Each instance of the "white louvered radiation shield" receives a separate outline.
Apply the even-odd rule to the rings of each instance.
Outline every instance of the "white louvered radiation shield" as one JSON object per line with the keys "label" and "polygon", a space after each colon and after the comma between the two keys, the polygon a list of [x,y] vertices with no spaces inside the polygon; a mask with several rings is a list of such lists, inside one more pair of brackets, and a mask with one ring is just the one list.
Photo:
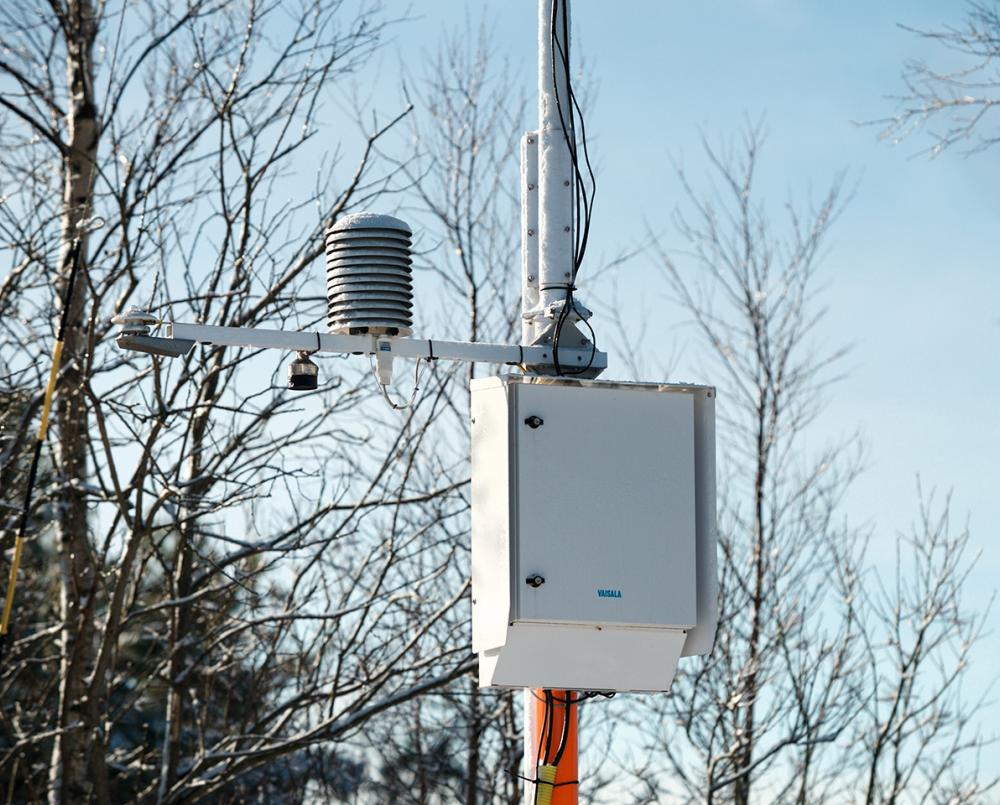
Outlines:
{"label": "white louvered radiation shield", "polygon": [[342,217],[327,230],[325,243],[328,310],[328,327],[331,333],[350,334],[369,333],[394,336],[412,334],[412,284],[411,229],[406,223],[392,216],[372,213],[358,213]]}

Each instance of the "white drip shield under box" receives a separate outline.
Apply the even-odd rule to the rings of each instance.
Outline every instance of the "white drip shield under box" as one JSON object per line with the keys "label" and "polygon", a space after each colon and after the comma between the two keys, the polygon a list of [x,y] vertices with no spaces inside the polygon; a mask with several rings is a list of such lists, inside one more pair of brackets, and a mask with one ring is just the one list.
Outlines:
{"label": "white drip shield under box", "polygon": [[527,687],[587,690],[660,691],[669,689],[679,656],[710,652],[717,622],[714,389],[704,386],[587,381],[509,375],[472,381],[472,558],[473,650],[480,654],[480,686]]}

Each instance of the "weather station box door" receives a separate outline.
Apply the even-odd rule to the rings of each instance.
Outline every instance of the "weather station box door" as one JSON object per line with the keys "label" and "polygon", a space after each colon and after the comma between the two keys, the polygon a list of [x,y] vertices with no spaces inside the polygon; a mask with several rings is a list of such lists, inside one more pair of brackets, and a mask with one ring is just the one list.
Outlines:
{"label": "weather station box door", "polygon": [[[698,569],[699,513],[714,542],[714,434],[712,451],[712,509],[699,511],[697,474],[699,403],[712,405],[710,388],[506,376],[473,382],[473,646],[481,655],[481,683],[520,686],[637,690],[666,689],[688,633],[699,622]],[[714,543],[711,570],[714,577]]]}

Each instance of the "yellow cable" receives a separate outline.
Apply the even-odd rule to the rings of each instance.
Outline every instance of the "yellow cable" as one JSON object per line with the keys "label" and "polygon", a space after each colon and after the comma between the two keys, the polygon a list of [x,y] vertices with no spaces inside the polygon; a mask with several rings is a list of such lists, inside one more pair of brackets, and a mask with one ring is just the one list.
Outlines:
{"label": "yellow cable", "polygon": [[557,770],[557,765],[542,764],[537,767],[536,776],[536,800],[537,805],[550,805],[554,791],[554,784],[556,780]]}
{"label": "yellow cable", "polygon": [[[42,412],[37,439],[36,447],[44,442],[46,437],[52,402],[58,374],[63,346],[63,341],[57,340],[54,346],[52,364],[44,398]],[[19,526],[15,541],[15,550],[11,565],[2,616],[0,620],[0,636],[5,636],[8,631],[10,616],[12,608],[19,566],[21,559],[24,540],[22,530]]]}
{"label": "yellow cable", "polygon": [[23,542],[23,537],[18,535],[15,542],[15,550],[10,570],[7,595],[6,595],[2,617],[2,621],[0,621],[0,635],[6,635],[8,630],[9,620],[13,602],[13,594],[22,552]]}
{"label": "yellow cable", "polygon": [[52,364],[44,399],[42,414],[38,435],[38,441],[44,442],[47,434],[48,421],[58,373],[63,345],[63,341],[56,341],[54,347]]}

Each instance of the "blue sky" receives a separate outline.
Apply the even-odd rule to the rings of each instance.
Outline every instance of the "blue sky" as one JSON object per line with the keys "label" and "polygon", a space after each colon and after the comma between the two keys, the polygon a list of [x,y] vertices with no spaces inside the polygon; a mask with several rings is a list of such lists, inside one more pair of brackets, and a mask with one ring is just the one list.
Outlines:
{"label": "blue sky", "polygon": [[[897,0],[830,3],[778,0],[600,2],[580,0],[573,4],[576,58],[583,57],[596,88],[586,121],[600,171],[592,250],[609,255],[644,237],[647,221],[662,229],[670,246],[669,214],[683,200],[670,164],[677,158],[696,179],[706,173],[698,132],[717,138],[737,134],[744,118],[766,115],[769,137],[761,165],[761,190],[777,206],[789,196],[819,195],[840,170],[858,190],[833,230],[823,274],[828,315],[821,335],[834,344],[853,343],[847,378],[833,389],[828,409],[809,437],[818,444],[861,429],[868,445],[868,467],[848,499],[845,512],[852,522],[874,527],[873,557],[890,556],[893,537],[916,517],[916,473],[926,488],[952,489],[955,525],[969,518],[973,550],[983,552],[967,586],[968,605],[986,608],[1000,575],[998,461],[1000,454],[1000,371],[1000,269],[995,233],[1000,211],[1000,150],[967,157],[954,150],[931,160],[920,154],[930,141],[919,134],[895,146],[878,140],[877,129],[855,123],[889,115],[896,106],[888,96],[902,91],[901,68],[907,59],[923,58],[938,66],[954,66],[954,57],[897,26],[932,28],[961,21],[964,4]],[[371,101],[388,113],[398,106],[397,73],[401,66],[418,73],[422,55],[434,52],[443,32],[484,15],[499,54],[512,57],[511,81],[522,83],[534,104],[536,23],[535,0],[423,1],[411,6],[415,19],[396,29],[396,41],[382,57],[381,78]],[[693,332],[662,297],[666,293],[651,256],[634,259],[620,279],[626,315],[640,316],[640,299],[656,314],[648,363],[664,365],[675,354],[675,376],[713,382],[699,370]],[[995,674],[988,658],[1000,655],[1000,635],[984,639],[970,680],[972,689],[984,687]]]}
{"label": "blue sky", "polygon": [[[841,170],[858,189],[832,233],[823,274],[828,315],[823,336],[853,344],[847,379],[835,389],[823,427],[832,435],[862,428],[868,438],[871,468],[852,501],[858,519],[875,519],[884,530],[906,526],[914,509],[914,477],[919,471],[927,486],[955,489],[956,514],[968,513],[977,543],[985,549],[982,594],[993,590],[988,577],[1000,569],[1000,550],[990,550],[1000,505],[996,490],[1000,427],[994,415],[1000,395],[996,353],[1000,340],[1000,254],[991,231],[1000,216],[998,151],[965,157],[955,150],[930,161],[920,153],[930,140],[917,135],[895,146],[877,139],[877,129],[856,124],[892,113],[904,61],[923,57],[936,64],[953,64],[947,53],[899,28],[898,23],[929,28],[960,21],[963,4],[903,1],[826,3],[783,0],[603,3],[578,0],[573,6],[576,58],[584,58],[596,89],[587,118],[601,183],[595,213],[593,253],[610,255],[644,237],[647,221],[671,239],[669,215],[683,200],[670,161],[678,159],[696,180],[707,172],[698,139],[702,130],[713,140],[738,134],[744,118],[766,116],[768,138],[761,165],[760,190],[777,207],[788,197],[818,196]],[[443,32],[484,15],[499,54],[512,56],[511,81],[522,82],[534,103],[536,22],[535,0],[471,2],[437,0],[413,5],[414,19],[397,30],[396,42],[384,57],[373,103],[390,111],[398,97],[394,75],[401,66],[416,72],[422,56],[434,51]],[[652,257],[635,259],[620,280],[626,311],[639,315],[638,299],[663,292]],[[657,314],[660,362],[681,349],[680,375],[696,372],[693,333],[680,322]]]}

